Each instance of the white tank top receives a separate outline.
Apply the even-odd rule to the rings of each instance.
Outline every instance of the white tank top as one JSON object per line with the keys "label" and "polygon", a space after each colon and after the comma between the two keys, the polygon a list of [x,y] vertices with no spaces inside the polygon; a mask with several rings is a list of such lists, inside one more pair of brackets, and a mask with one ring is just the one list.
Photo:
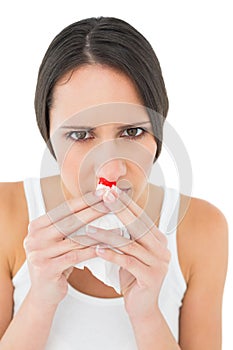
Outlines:
{"label": "white tank top", "polygon": [[[60,303],[55,314],[47,344],[45,350],[98,350],[102,349],[117,350],[136,350],[137,347],[132,327],[129,319],[124,307],[124,301],[123,297],[117,298],[102,298],[90,296],[75,290],[72,286],[68,285],[68,292],[66,296]],[[159,227],[159,229],[167,235],[168,241],[168,247],[171,253],[171,259],[168,271],[162,286],[159,298],[159,303],[160,309],[168,325],[176,340],[178,341],[179,327],[179,312],[184,294],[186,290],[186,284],[180,268],[177,254],[176,229],[180,197],[175,189],[165,188],[165,190]],[[44,214],[45,208],[41,190],[39,178],[28,178],[24,180],[24,188],[27,202],[30,221]],[[14,314],[18,311],[30,287],[30,278],[26,260],[13,279],[14,291]]]}

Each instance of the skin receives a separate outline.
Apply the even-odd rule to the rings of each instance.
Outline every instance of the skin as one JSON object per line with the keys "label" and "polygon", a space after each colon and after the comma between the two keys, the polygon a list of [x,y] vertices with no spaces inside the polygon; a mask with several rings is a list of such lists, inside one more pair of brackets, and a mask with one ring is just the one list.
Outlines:
{"label": "skin", "polygon": [[[181,195],[180,222],[177,233],[178,252],[181,269],[188,285],[180,315],[180,338],[177,344],[159,310],[157,301],[163,279],[166,275],[170,257],[165,236],[157,229],[163,196],[160,189],[153,185],[147,183],[147,175],[153,162],[156,146],[153,136],[148,132],[145,137],[132,141],[122,138],[117,127],[122,124],[122,120],[98,126],[92,140],[86,144],[75,143],[64,156],[61,146],[64,142],[57,130],[78,113],[76,121],[81,122],[81,112],[91,106],[120,102],[141,105],[141,99],[131,81],[123,74],[98,64],[77,69],[71,76],[67,76],[60,80],[55,88],[53,104],[51,111],[51,135],[61,172],[61,177],[51,177],[42,181],[42,188],[48,214],[32,221],[27,234],[28,216],[22,182],[11,184],[1,184],[0,219],[0,267],[0,306],[3,311],[0,321],[0,334],[5,333],[1,344],[3,349],[12,349],[12,338],[19,348],[30,349],[43,349],[56,308],[67,292],[67,283],[87,294],[104,297],[119,297],[116,292],[93,277],[87,269],[83,271],[71,267],[76,263],[98,255],[121,266],[122,293],[125,301],[125,306],[132,324],[139,349],[153,349],[156,342],[158,349],[221,349],[221,304],[227,264],[227,223],[222,213],[214,206],[203,200],[192,198],[187,209],[187,198]],[[128,227],[135,241],[126,245],[122,237],[118,243],[124,255],[105,248],[103,252],[92,247],[101,242],[116,244],[115,238],[101,229],[94,233],[88,232],[88,237],[80,237],[78,243],[65,238],[57,227],[64,231],[72,224],[74,230],[109,211],[117,209],[117,215]],[[13,288],[10,278],[18,271],[27,255],[32,286],[22,306],[10,326]],[[123,193],[116,199],[94,194],[96,183],[100,175],[120,184],[119,187],[131,185],[132,192]],[[127,159],[114,158],[115,139],[119,141],[118,146],[125,142],[145,151],[148,157],[143,169],[130,159],[131,151],[127,155]],[[108,155],[109,161],[102,164],[97,163],[98,153],[107,145],[106,149],[112,151]],[[84,178],[92,174],[84,187],[80,188],[77,184],[81,172]],[[23,342],[22,334],[30,334],[33,339],[33,344]],[[70,211],[66,214],[62,208],[63,200],[68,200]],[[38,309],[43,310],[46,315],[41,321]],[[48,197],[48,189],[55,195]],[[91,159],[85,163],[88,153]]]}
{"label": "skin", "polygon": [[[82,192],[94,191],[99,177],[105,177],[110,181],[117,181],[118,187],[126,187],[122,181],[132,185],[134,193],[134,200],[138,199],[145,191],[147,184],[145,173],[149,174],[157,147],[152,132],[148,117],[145,112],[136,109],[138,116],[134,116],[136,108],[125,107],[122,115],[122,108],[117,107],[117,103],[141,105],[142,102],[131,80],[109,68],[97,65],[84,67],[73,73],[72,78],[69,73],[58,83],[54,91],[54,95],[50,116],[51,125],[50,133],[58,164],[61,170],[62,182],[66,198],[82,195],[78,185],[80,175],[84,180],[82,184]],[[69,129],[61,130],[62,126],[66,124],[98,126],[88,142],[80,144],[64,140],[64,134],[75,129]],[[137,122],[147,123],[140,126],[145,127],[150,131],[131,145],[124,132],[124,125]],[[129,160],[125,161],[116,157],[123,153],[124,148],[131,148],[122,155]],[[94,106],[89,114],[81,112],[91,107]],[[99,106],[109,104],[107,111]],[[119,84],[122,86],[122,90],[117,92]],[[102,163],[106,162],[104,166],[98,162],[100,158]],[[118,145],[113,143],[117,137]],[[143,206],[146,199],[141,199]],[[136,159],[132,158],[137,151]],[[100,156],[107,153],[106,158]],[[96,93],[90,94],[90,90]],[[137,175],[137,181],[134,180]]]}

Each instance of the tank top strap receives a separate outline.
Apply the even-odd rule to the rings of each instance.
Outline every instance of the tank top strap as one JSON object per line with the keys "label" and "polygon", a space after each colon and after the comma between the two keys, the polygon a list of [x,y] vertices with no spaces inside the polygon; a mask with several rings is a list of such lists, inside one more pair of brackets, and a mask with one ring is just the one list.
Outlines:
{"label": "tank top strap", "polygon": [[24,188],[24,189],[28,207],[29,221],[31,221],[40,216],[44,214],[45,212],[44,202],[41,191],[40,178],[27,178],[23,180]]}
{"label": "tank top strap", "polygon": [[178,218],[180,203],[180,195],[178,191],[172,188],[166,188],[165,186],[164,191],[164,197],[162,207],[160,220],[159,224],[159,228],[164,234],[169,235],[176,232],[176,230],[178,222]]}

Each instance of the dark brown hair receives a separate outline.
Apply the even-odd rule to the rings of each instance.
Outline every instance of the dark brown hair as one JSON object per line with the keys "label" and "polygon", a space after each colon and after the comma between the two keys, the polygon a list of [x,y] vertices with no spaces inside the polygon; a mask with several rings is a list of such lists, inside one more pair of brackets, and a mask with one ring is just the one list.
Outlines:
{"label": "dark brown hair", "polygon": [[[163,121],[166,118],[168,110],[168,99],[164,82],[159,62],[152,47],[143,35],[125,21],[111,17],[98,17],[85,19],[74,23],[62,30],[54,39],[51,43],[44,57],[39,70],[38,78],[35,95],[35,109],[38,126],[43,137],[52,155],[56,159],[50,140],[50,127],[49,112],[52,102],[53,89],[57,81],[67,73],[83,65],[97,63],[107,65],[123,72],[130,77],[138,91],[146,107],[150,110],[149,114],[157,144],[156,160],[161,152]],[[158,118],[158,114],[163,117]]]}

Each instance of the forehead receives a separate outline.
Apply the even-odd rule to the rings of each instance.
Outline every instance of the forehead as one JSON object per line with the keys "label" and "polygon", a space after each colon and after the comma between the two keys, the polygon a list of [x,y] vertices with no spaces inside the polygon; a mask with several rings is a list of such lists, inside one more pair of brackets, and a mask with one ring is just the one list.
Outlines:
{"label": "forehead", "polygon": [[150,125],[150,120],[148,114],[146,110],[143,106],[126,103],[114,102],[116,103],[108,103],[97,106],[91,107],[76,114],[67,119],[62,123],[58,126],[57,130],[61,128],[67,128],[74,129],[79,127],[86,128],[96,128],[102,126],[118,124],[123,125],[136,125],[146,124]]}
{"label": "forehead", "polygon": [[[81,118],[88,117],[91,121],[91,115],[98,114],[99,119],[101,110],[109,115],[105,115],[103,122],[112,122],[117,122],[117,116],[119,116],[119,112],[123,113],[122,118],[125,120],[128,114],[129,121],[132,122],[132,117],[135,121],[140,110],[142,112],[143,102],[134,84],[128,76],[121,72],[117,71],[110,67],[97,64],[93,65],[86,65],[68,74],[58,81],[54,89],[53,98],[53,103],[50,112],[50,121],[51,129],[54,129],[74,116]],[[130,108],[129,105],[134,105],[135,107]],[[123,105],[127,106],[124,111]],[[100,109],[103,104],[105,108]],[[138,105],[138,113],[136,113],[137,107]],[[130,109],[134,115],[130,114]],[[116,106],[119,105],[116,112]]]}

